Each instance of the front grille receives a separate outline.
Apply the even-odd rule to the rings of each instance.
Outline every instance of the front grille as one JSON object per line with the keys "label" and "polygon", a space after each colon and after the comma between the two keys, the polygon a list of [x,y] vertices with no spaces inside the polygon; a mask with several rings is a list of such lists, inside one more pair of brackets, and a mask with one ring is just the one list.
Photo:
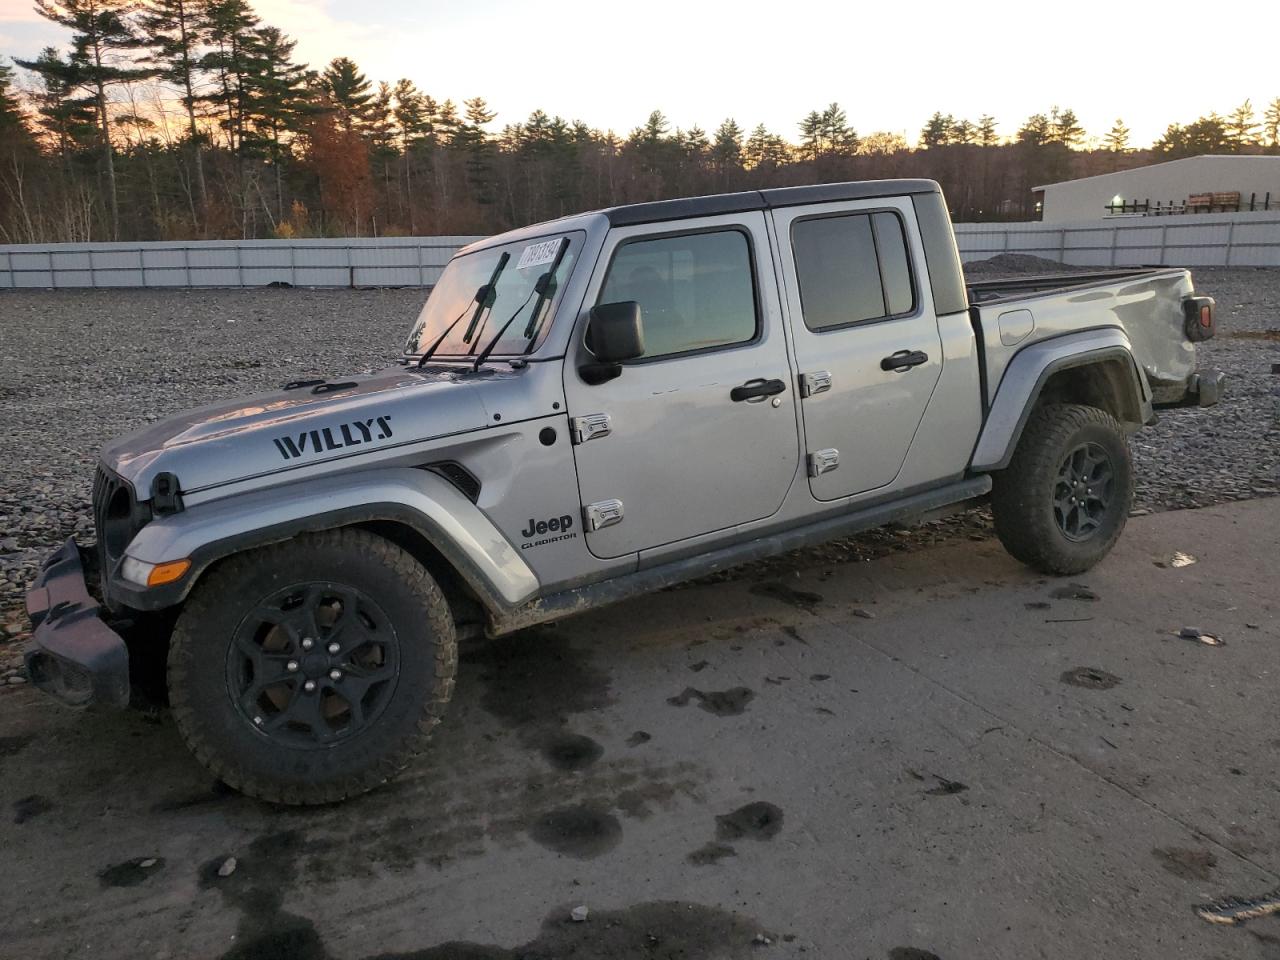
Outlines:
{"label": "front grille", "polygon": [[126,548],[135,535],[152,518],[148,506],[138,502],[132,485],[100,465],[95,474],[92,499],[93,514],[97,541],[97,557],[101,574],[105,580],[123,556]]}

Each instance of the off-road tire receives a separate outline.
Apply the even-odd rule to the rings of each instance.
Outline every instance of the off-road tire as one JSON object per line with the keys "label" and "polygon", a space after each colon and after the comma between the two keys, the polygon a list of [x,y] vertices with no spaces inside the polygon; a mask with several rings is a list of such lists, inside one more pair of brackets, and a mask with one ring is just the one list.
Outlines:
{"label": "off-road tire", "polygon": [[[237,555],[214,567],[195,588],[175,626],[168,658],[167,680],[172,713],[182,737],[199,762],[224,783],[249,796],[280,804],[307,805],[335,802],[371,790],[398,774],[423,750],[433,729],[440,723],[453,690],[457,661],[456,633],[448,602],[433,577],[405,550],[370,532],[350,528],[309,534]],[[397,647],[397,676],[380,712],[349,739],[297,750],[273,740],[255,728],[232,694],[227,664],[232,662],[234,637],[263,599],[296,583],[314,581],[346,585],[373,597],[394,631]]]}
{"label": "off-road tire", "polygon": [[[1033,410],[1007,468],[994,474],[991,504],[997,534],[1009,554],[1042,573],[1057,575],[1078,574],[1093,567],[1110,551],[1125,526],[1134,494],[1132,459],[1123,427],[1112,415],[1096,407],[1073,404],[1047,404]],[[1109,501],[1100,514],[1097,527],[1085,540],[1072,539],[1063,528],[1054,509],[1055,489],[1067,458],[1074,450],[1091,445],[1101,449],[1109,460],[1113,477]]]}

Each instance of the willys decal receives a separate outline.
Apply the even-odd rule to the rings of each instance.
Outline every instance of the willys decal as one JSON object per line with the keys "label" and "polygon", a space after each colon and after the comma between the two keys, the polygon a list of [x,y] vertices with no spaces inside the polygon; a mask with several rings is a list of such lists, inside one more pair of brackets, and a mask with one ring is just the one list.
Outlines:
{"label": "willys decal", "polygon": [[331,426],[273,438],[274,445],[285,460],[294,459],[309,454],[316,454],[387,439],[394,435],[389,422],[392,416],[384,415],[373,418],[352,421]]}

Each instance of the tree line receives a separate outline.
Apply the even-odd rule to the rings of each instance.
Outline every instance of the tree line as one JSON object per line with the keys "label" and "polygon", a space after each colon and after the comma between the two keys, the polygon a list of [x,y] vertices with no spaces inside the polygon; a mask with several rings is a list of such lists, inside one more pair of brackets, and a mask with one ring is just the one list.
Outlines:
{"label": "tree line", "polygon": [[339,57],[318,71],[294,58],[295,41],[260,19],[246,0],[35,0],[38,13],[69,31],[68,45],[0,64],[0,242],[458,234],[484,234],[588,209],[678,196],[851,179],[928,177],[942,182],[956,220],[1032,219],[1034,185],[1207,152],[1280,152],[1280,97],[1257,115],[1248,100],[1230,113],[1173,125],[1149,148],[1135,149],[1121,119],[1101,138],[1090,140],[1072,109],[1056,107],[1025,119],[1012,138],[998,136],[996,118],[984,114],[974,121],[937,112],[926,121],[914,146],[891,131],[860,134],[838,102],[811,111],[798,122],[794,139],[760,125],[748,129],[727,118],[713,130],[674,128],[658,109],[625,136],[540,111],[493,131],[497,115],[484,98],[439,101],[407,79],[373,83],[352,59]]}

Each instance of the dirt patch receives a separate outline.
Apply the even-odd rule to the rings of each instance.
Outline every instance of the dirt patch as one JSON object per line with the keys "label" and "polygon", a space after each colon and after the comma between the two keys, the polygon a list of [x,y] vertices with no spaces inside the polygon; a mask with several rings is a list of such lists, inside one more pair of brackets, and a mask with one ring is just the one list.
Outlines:
{"label": "dirt patch", "polygon": [[578,859],[589,859],[602,855],[615,847],[620,842],[622,832],[620,822],[609,813],[591,806],[582,805],[550,811],[538,818],[530,827],[529,834],[534,841],[558,853]]}
{"label": "dirt patch", "polygon": [[778,580],[754,584],[750,589],[751,594],[768,597],[781,601],[802,610],[811,611],[824,601],[824,597],[816,592],[797,590]]}
{"label": "dirt patch", "polygon": [[34,737],[27,735],[25,736],[8,736],[0,737],[0,758],[3,758],[15,755],[32,742]]}
{"label": "dirt patch", "polygon": [[700,708],[717,716],[726,716],[742,714],[745,710],[746,706],[755,695],[753,691],[745,687],[736,687],[723,691],[703,691],[687,686],[681,693],[667,699],[668,704],[681,707],[685,706],[692,700],[696,700]]}
{"label": "dirt patch", "polygon": [[637,730],[629,736],[625,742],[630,747],[636,747],[648,742],[652,739],[652,735],[645,731],[641,730]]}
{"label": "dirt patch", "polygon": [[605,707],[610,701],[610,677],[592,665],[589,653],[572,646],[567,639],[548,631],[533,629],[478,645],[461,656],[462,663],[481,667],[480,680],[485,689],[481,702],[484,708],[511,728],[523,730],[532,725],[558,725],[571,715]]}
{"label": "dirt patch", "polygon": [[42,814],[53,810],[55,805],[47,798],[38,794],[34,794],[15,801],[13,822],[20,825]]}
{"label": "dirt patch", "polygon": [[938,955],[930,951],[914,947],[895,947],[890,950],[888,954],[889,960],[940,960]]}
{"label": "dirt patch", "polygon": [[1104,690],[1113,688],[1122,682],[1120,677],[1097,668],[1089,667],[1078,667],[1061,674],[1060,681],[1065,684],[1092,690]]}
{"label": "dirt patch", "polygon": [[1275,342],[1280,342],[1280,330],[1272,329],[1257,331],[1235,331],[1225,334],[1225,336],[1236,339],[1257,340]]}
{"label": "dirt patch", "polygon": [[1210,879],[1217,864],[1216,856],[1205,848],[1180,848],[1153,848],[1152,854],[1164,869],[1175,876],[1183,879],[1204,881]]}
{"label": "dirt patch", "polygon": [[154,857],[142,857],[112,865],[101,870],[98,875],[101,886],[105,888],[118,887],[133,887],[141,884],[162,871],[165,864],[164,858]]}
{"label": "dirt patch", "polygon": [[521,960],[525,958],[608,958],[612,960],[651,960],[655,958],[679,958],[683,960],[745,960],[759,956],[763,941],[777,942],[778,936],[762,930],[754,920],[726,911],[688,902],[665,901],[639,904],[616,911],[591,911],[586,922],[571,922],[568,907],[554,911],[544,922],[536,940],[508,949],[474,943],[452,942],[409,953],[379,955],[364,960]]}
{"label": "dirt patch", "polygon": [[736,850],[729,845],[712,841],[693,851],[686,856],[686,861],[692,865],[699,866],[712,865],[727,857],[736,857]]}
{"label": "dirt patch", "polygon": [[756,801],[725,815],[716,815],[716,839],[722,841],[730,841],[742,839],[770,840],[780,832],[783,822],[783,810],[770,802]]}
{"label": "dirt patch", "polygon": [[603,747],[596,741],[583,735],[571,734],[558,734],[545,739],[542,748],[542,753],[547,762],[556,769],[569,772],[585,769],[600,759],[604,751]]}
{"label": "dirt patch", "polygon": [[1096,601],[1100,599],[1098,595],[1085,584],[1072,583],[1054,590],[1050,595],[1052,599],[1068,599],[1088,601]]}
{"label": "dirt patch", "polygon": [[934,774],[934,778],[938,781],[938,785],[923,792],[927,795],[941,796],[958,794],[969,789],[967,785],[961,782],[945,778]]}

